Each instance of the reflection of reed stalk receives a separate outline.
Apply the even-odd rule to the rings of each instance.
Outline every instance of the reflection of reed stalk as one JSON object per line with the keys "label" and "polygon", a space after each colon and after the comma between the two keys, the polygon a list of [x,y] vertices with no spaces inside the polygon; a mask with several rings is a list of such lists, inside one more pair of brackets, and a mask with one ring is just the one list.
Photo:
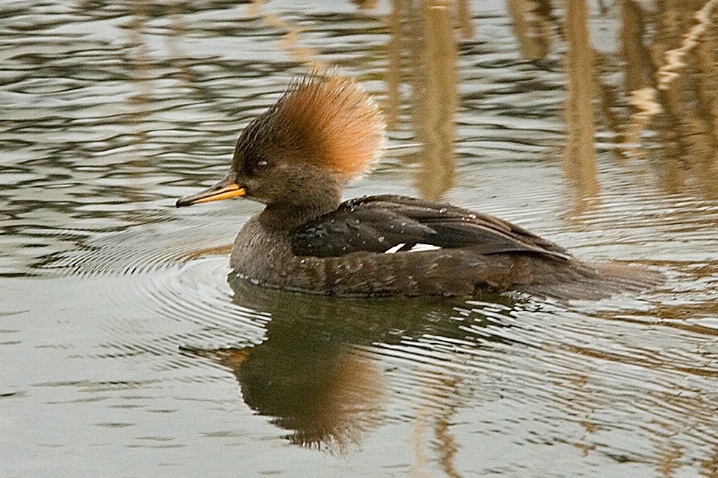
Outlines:
{"label": "reflection of reed stalk", "polygon": [[[593,92],[593,51],[590,45],[588,26],[588,13],[585,0],[572,0],[566,4],[566,21],[565,26],[568,49],[566,53],[565,62],[568,84],[565,106],[565,117],[568,133],[564,154],[565,174],[573,181],[581,198],[595,198],[599,190],[596,174],[596,164],[594,145],[594,132],[592,100]],[[589,204],[585,202],[579,202],[579,209]]]}
{"label": "reflection of reed stalk", "polygon": [[532,60],[538,60],[544,58],[549,52],[553,38],[550,14],[550,3],[536,0],[508,0],[507,5],[513,31],[517,39],[523,57]]}
{"label": "reflection of reed stalk", "polygon": [[672,191],[681,191],[688,185],[712,198],[718,195],[718,183],[714,180],[718,170],[718,98],[715,91],[715,86],[718,76],[716,49],[715,22],[717,0],[709,0],[692,16],[695,22],[682,37],[678,47],[665,51],[662,56],[665,60],[656,74],[658,96],[665,113],[665,125],[660,131],[663,146],[666,153],[662,178],[664,187]]}
{"label": "reflection of reed stalk", "polygon": [[643,87],[629,92],[628,102],[635,108],[635,112],[631,114],[630,121],[628,121],[623,135],[623,143],[626,152],[637,157],[643,157],[646,155],[645,151],[639,149],[641,133],[649,122],[654,116],[662,111],[660,104],[656,101],[656,89],[649,87]]}
{"label": "reflection of reed stalk", "polygon": [[424,159],[418,185],[422,197],[435,201],[452,185],[454,176],[455,126],[455,117],[458,106],[458,93],[456,69],[457,54],[456,43],[453,32],[450,12],[445,2],[428,0],[423,3],[422,8],[424,32],[423,71],[417,73],[423,77],[423,94],[417,97],[418,123],[418,135],[424,144]]}
{"label": "reflection of reed stalk", "polygon": [[281,39],[280,44],[289,55],[292,60],[308,65],[312,70],[323,71],[327,69],[327,65],[322,61],[318,59],[318,53],[315,49],[304,47],[299,44],[299,35],[305,30],[294,22],[287,20],[281,18],[275,14],[262,12],[262,6],[267,2],[264,0],[253,0],[251,4],[247,7],[247,14],[250,16],[260,16],[267,26],[285,32]]}
{"label": "reflection of reed stalk", "polygon": [[686,65],[684,58],[691,50],[699,44],[700,37],[704,34],[711,23],[710,16],[712,9],[718,2],[718,0],[710,0],[694,15],[698,23],[692,27],[684,37],[680,47],[665,52],[665,63],[659,70],[657,74],[658,78],[658,84],[657,88],[660,90],[667,90],[672,82],[679,77],[679,73]]}

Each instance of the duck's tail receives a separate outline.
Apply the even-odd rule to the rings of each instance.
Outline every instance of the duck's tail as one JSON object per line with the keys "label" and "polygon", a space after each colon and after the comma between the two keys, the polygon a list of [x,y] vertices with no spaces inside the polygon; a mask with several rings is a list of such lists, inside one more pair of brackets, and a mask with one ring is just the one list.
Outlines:
{"label": "duck's tail", "polygon": [[521,292],[542,296],[548,296],[565,300],[580,299],[595,300],[625,293],[634,293],[649,290],[659,286],[667,280],[662,272],[633,264],[615,263],[608,263],[592,264],[578,263],[572,265],[570,274],[559,274],[563,276],[557,280],[534,284],[523,285],[517,288]]}

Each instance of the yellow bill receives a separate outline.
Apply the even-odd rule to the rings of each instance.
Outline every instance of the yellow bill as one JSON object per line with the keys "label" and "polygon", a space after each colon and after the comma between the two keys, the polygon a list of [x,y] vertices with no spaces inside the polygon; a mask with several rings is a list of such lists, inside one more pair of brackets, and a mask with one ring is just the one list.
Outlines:
{"label": "yellow bill", "polygon": [[220,182],[205,190],[198,193],[179,198],[176,203],[176,207],[183,207],[196,204],[227,199],[235,197],[246,196],[246,188],[238,185],[232,177],[228,176]]}

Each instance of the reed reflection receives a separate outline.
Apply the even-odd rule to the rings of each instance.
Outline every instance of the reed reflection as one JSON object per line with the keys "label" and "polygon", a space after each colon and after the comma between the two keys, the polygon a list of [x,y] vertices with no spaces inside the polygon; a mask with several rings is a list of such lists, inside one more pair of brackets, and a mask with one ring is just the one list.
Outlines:
{"label": "reed reflection", "polygon": [[[622,1],[621,33],[624,86],[630,109],[624,126],[620,150],[630,156],[648,157],[657,156],[662,160],[655,163],[659,170],[660,185],[673,194],[690,190],[709,198],[718,198],[718,188],[712,178],[718,167],[718,95],[715,88],[715,80],[718,76],[718,35],[712,26],[718,19],[718,2],[714,0],[698,0],[686,2],[656,2],[654,10],[636,1]],[[653,128],[657,133],[656,140],[649,140],[645,135]],[[641,149],[646,147],[654,153],[649,156]]]}
{"label": "reed reflection", "polygon": [[[382,425],[389,392],[381,356],[386,347],[399,347],[427,335],[474,341],[465,330],[480,325],[476,316],[461,315],[457,311],[460,301],[432,298],[376,299],[337,299],[264,289],[241,280],[231,280],[235,303],[272,316],[266,327],[266,339],[256,346],[211,350],[186,349],[190,353],[210,358],[231,369],[239,384],[244,402],[261,415],[272,417],[272,423],[291,432],[286,436],[291,443],[341,454],[360,444],[366,435]],[[459,404],[461,380],[447,363],[446,367],[430,367],[411,379],[426,397],[415,404],[415,432],[431,422],[438,445],[421,431],[413,435],[417,450],[423,447],[438,448],[444,468],[451,468],[456,446],[448,425]],[[491,294],[491,300],[504,303],[507,315],[513,303],[511,298]],[[480,340],[509,343],[505,338],[487,335]]]}
{"label": "reed reflection", "polygon": [[[156,73],[153,69],[153,63],[150,58],[150,49],[145,39],[146,24],[149,20],[150,10],[149,5],[144,2],[134,1],[130,6],[129,19],[127,23],[128,39],[128,47],[134,52],[130,79],[137,91],[128,98],[132,108],[130,114],[126,116],[125,123],[132,128],[131,141],[132,145],[138,158],[131,162],[141,171],[147,167],[148,163],[146,156],[141,150],[142,145],[148,143],[149,135],[147,124],[151,118],[152,104],[155,94],[154,82]],[[134,195],[128,199],[135,201],[140,199]]]}
{"label": "reed reflection", "polygon": [[[612,150],[618,158],[655,158],[660,185],[673,194],[691,189],[709,198],[718,198],[718,183],[712,179],[718,169],[718,94],[714,87],[718,72],[718,30],[712,27],[718,20],[718,0],[693,0],[686,2],[644,2],[624,0],[612,7],[601,3],[595,14],[589,14],[594,2],[580,0],[558,4],[549,0],[506,0],[506,8],[521,56],[532,61],[547,58],[553,49],[564,49],[567,85],[565,111],[567,135],[564,153],[565,174],[578,193],[577,214],[599,195],[594,140],[595,134],[609,133],[615,144]],[[436,201],[453,185],[455,172],[456,114],[460,104],[457,43],[476,35],[468,0],[392,0],[387,22],[388,34],[385,80],[387,84],[386,115],[390,126],[398,127],[402,113],[407,111],[420,152],[407,158],[421,163],[416,183],[420,196]],[[306,28],[280,15],[267,12],[265,0],[253,0],[246,8],[247,17],[261,17],[268,28],[283,32],[278,45],[294,61],[316,69],[332,68],[319,49],[304,47],[302,37]],[[139,92],[132,100],[142,105],[150,96],[155,69],[143,31],[152,12],[141,2],[131,2],[132,21],[127,24],[137,63],[134,73]],[[596,35],[591,36],[592,22],[607,19],[618,22],[615,51],[602,44],[600,53],[591,45],[597,43]],[[182,23],[182,16],[192,9],[188,6],[174,6],[169,12],[172,22],[168,48],[177,60],[180,56],[174,45],[192,30]],[[362,13],[377,8],[377,1],[353,1]],[[358,64],[369,62],[379,50],[371,50]],[[148,139],[139,130],[137,142]],[[138,108],[138,114],[148,114],[144,106]],[[187,75],[185,68],[177,74]]]}
{"label": "reed reflection", "polygon": [[541,60],[548,55],[553,44],[554,35],[553,30],[552,4],[550,0],[507,0],[507,7],[511,20],[511,25],[518,42],[521,53],[524,58],[531,60]]}
{"label": "reed reflection", "polygon": [[578,193],[579,199],[576,203],[576,216],[590,205],[594,205],[599,192],[594,144],[595,129],[592,103],[593,95],[593,58],[588,29],[588,12],[585,0],[575,0],[566,3],[565,33],[567,42],[567,51],[565,57],[565,65],[568,82],[564,113],[567,130],[567,135],[564,153],[564,165],[566,175],[573,183]]}
{"label": "reed reflection", "polygon": [[[415,184],[420,195],[423,199],[438,200],[453,184],[455,172],[456,115],[459,104],[457,61],[457,36],[471,37],[474,33],[467,1],[451,2],[439,0],[428,0],[417,2],[410,0],[393,0],[389,19],[390,35],[388,46],[387,96],[386,115],[389,128],[395,129],[404,103],[410,106],[412,124],[420,149],[415,158],[422,164]],[[404,84],[409,84],[409,97],[404,101],[401,94]]]}
{"label": "reed reflection", "polygon": [[257,16],[261,17],[266,26],[283,32],[279,44],[282,50],[287,52],[292,60],[307,65],[310,69],[319,70],[325,70],[329,67],[325,62],[320,59],[318,50],[303,46],[300,40],[300,37],[304,30],[300,25],[293,21],[282,17],[276,14],[263,11],[267,0],[252,0],[248,6],[246,12],[248,17],[253,17]]}
{"label": "reed reflection", "polygon": [[[567,134],[563,152],[564,174],[574,188],[577,194],[572,216],[577,217],[589,207],[595,207],[600,188],[597,176],[596,157],[594,145],[595,130],[593,105],[595,68],[594,53],[590,41],[588,6],[586,0],[577,0],[564,3],[562,37],[565,42],[564,65],[567,82],[564,106],[564,118]],[[547,57],[557,35],[556,21],[551,0],[506,0],[513,30],[518,42],[519,49],[523,57],[529,60],[541,60]]]}
{"label": "reed reflection", "polygon": [[[712,199],[718,197],[718,183],[712,180],[718,168],[718,94],[714,86],[718,75],[718,30],[712,27],[718,20],[718,0],[697,0],[686,2],[641,2],[626,0],[618,3],[616,8],[599,8],[599,18],[615,16],[619,23],[618,47],[613,51],[604,44],[599,53],[592,45],[590,24],[598,18],[590,15],[587,0],[564,2],[562,22],[555,22],[550,0],[506,0],[520,52],[525,59],[538,60],[547,56],[556,36],[565,40],[565,62],[567,85],[567,97],[564,110],[567,132],[564,160],[566,176],[576,189],[580,199],[595,198],[599,192],[594,141],[597,124],[614,138],[617,158],[662,159],[657,161],[659,184],[673,194],[691,190]],[[577,213],[587,206],[577,203]],[[594,113],[592,105],[595,98],[598,108]],[[552,27],[553,23],[563,25],[561,29]],[[620,73],[620,81],[615,81],[616,73]]]}
{"label": "reed reflection", "polygon": [[663,128],[659,129],[662,141],[661,148],[666,160],[663,185],[672,192],[677,192],[689,186],[711,199],[718,198],[718,187],[713,179],[718,169],[718,94],[715,88],[715,82],[718,77],[718,37],[713,26],[718,19],[718,2],[711,0],[678,3],[670,1],[662,6],[664,16],[660,35],[655,35],[653,50],[659,53],[656,76],[656,86],[662,113],[657,119]]}

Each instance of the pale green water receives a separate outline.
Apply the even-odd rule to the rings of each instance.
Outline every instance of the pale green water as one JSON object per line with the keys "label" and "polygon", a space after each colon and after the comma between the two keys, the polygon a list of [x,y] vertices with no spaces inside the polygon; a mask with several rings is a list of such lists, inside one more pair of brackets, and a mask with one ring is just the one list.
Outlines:
{"label": "pale green water", "polygon": [[[533,17],[549,35],[528,41],[546,56],[519,49],[520,26],[508,11],[522,2],[469,2],[471,30],[441,29],[449,12],[424,13],[406,0],[398,17],[388,2],[363,11],[350,2],[273,2],[259,7],[222,1],[156,4],[125,2],[44,2],[31,0],[0,6],[0,362],[0,477],[105,476],[283,476],[294,477],[485,476],[718,476],[718,185],[715,180],[718,110],[710,67],[717,42],[710,28],[686,54],[688,61],[675,85],[656,96],[664,111],[643,124],[629,92],[654,87],[662,49],[676,48],[704,2],[637,6],[631,2],[590,10],[590,45],[603,56],[589,77],[594,92],[596,162],[565,167],[564,148],[579,127],[567,127],[563,110],[572,83],[563,62],[573,38],[562,9]],[[242,200],[176,210],[174,200],[222,177],[237,134],[249,119],[273,103],[292,77],[312,67],[309,59],[357,78],[377,97],[391,122],[389,152],[377,170],[347,191],[347,196],[389,192],[434,197],[513,220],[589,259],[635,261],[661,268],[669,278],[665,287],[636,296],[573,304],[487,295],[473,299],[334,300],[263,290],[228,281],[227,253],[207,250],[229,244],[241,225],[260,206]],[[620,145],[623,138],[641,140],[640,148]]]}

